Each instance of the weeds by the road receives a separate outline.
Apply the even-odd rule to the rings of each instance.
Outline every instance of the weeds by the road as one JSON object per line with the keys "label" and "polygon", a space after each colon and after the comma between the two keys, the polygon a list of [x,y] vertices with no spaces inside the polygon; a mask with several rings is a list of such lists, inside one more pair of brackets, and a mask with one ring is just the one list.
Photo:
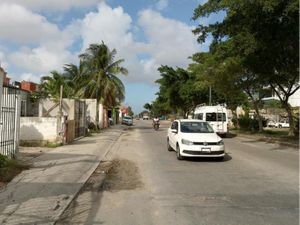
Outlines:
{"label": "weeds by the road", "polygon": [[9,158],[5,156],[0,154],[0,187],[6,183],[7,183],[10,181],[23,170],[29,169],[30,166],[29,165],[14,159],[9,159]]}
{"label": "weeds by the road", "polygon": [[299,146],[299,136],[288,136],[288,129],[273,129],[267,128],[262,132],[254,132],[238,130],[230,130],[230,133],[238,135],[246,135],[246,136],[258,139],[260,141],[265,141],[271,143],[276,143],[274,142],[281,143],[287,145],[295,146]]}

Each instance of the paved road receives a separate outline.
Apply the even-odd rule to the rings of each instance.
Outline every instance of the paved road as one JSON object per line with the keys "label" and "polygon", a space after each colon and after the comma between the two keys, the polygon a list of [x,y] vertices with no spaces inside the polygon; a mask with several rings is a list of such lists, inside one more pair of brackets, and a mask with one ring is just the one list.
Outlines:
{"label": "paved road", "polygon": [[165,225],[171,224],[176,225],[208,224],[215,225],[266,225],[270,224],[287,225],[299,225],[299,149],[286,148],[273,144],[268,144],[244,138],[229,138],[225,139],[227,154],[223,162],[211,160],[191,159],[178,161],[174,152],[168,152],[166,148],[166,126],[158,131],[151,129],[150,121],[137,121],[135,125],[122,136],[115,149],[114,157],[128,160],[137,166],[139,175],[127,173],[128,177],[138,176],[144,186],[132,189],[122,190],[122,187],[114,190],[101,192],[89,192],[79,197],[73,211],[77,211],[69,222],[81,224],[142,225],[146,224]]}

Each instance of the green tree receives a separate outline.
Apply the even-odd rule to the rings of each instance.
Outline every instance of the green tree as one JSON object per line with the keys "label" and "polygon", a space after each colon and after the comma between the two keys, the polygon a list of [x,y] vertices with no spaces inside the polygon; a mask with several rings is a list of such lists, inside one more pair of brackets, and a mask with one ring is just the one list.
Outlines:
{"label": "green tree", "polygon": [[[207,91],[210,86],[212,90],[212,103],[213,105],[226,103],[227,107],[232,111],[235,118],[237,118],[236,111],[237,106],[244,104],[247,99],[240,86],[237,81],[238,81],[239,68],[234,63],[229,60],[228,61],[224,61],[218,58],[219,54],[214,54],[210,52],[204,53],[197,53],[192,56],[194,63],[190,64],[189,69],[195,73],[197,77],[196,84],[200,86]],[[207,98],[205,103],[208,103],[208,94],[206,94]]]}
{"label": "green tree", "polygon": [[[101,44],[92,44],[87,48],[85,52],[79,56],[81,62],[86,69],[85,75],[82,78],[82,85],[79,91],[82,97],[91,98],[97,98],[97,108],[100,102],[109,107],[113,107],[119,104],[124,100],[125,94],[125,89],[124,85],[117,75],[121,74],[128,75],[128,70],[120,65],[125,61],[123,59],[115,60],[117,52],[114,48],[111,52],[108,47],[102,42]],[[99,121],[99,115],[97,112],[96,121]]]}
{"label": "green tree", "polygon": [[142,107],[144,108],[150,112],[152,111],[152,104],[148,103],[147,103]]}
{"label": "green tree", "polygon": [[82,62],[81,60],[78,66],[74,64],[66,64],[64,67],[64,75],[70,82],[70,84],[73,89],[75,93],[75,96],[73,97],[77,97],[84,96],[82,85],[86,82],[85,81],[87,74],[87,69]]}
{"label": "green tree", "polygon": [[259,0],[255,1],[235,0],[210,0],[204,4],[199,6],[195,9],[193,19],[198,20],[199,18],[206,17],[214,13],[225,11],[226,15],[223,21],[207,24],[200,24],[194,31],[200,43],[204,42],[210,33],[213,37],[213,41],[210,47],[210,52],[220,47],[225,48],[223,58],[238,56],[244,71],[248,74],[256,75],[258,80],[262,84],[266,83],[270,85],[280,99],[289,116],[290,124],[290,130],[289,135],[294,135],[294,122],[291,108],[288,103],[289,97],[299,89],[299,42],[299,4],[298,0]]}
{"label": "green tree", "polygon": [[41,82],[39,86],[39,90],[37,94],[39,98],[50,98],[56,102],[59,102],[60,96],[60,87],[63,86],[63,93],[62,97],[64,98],[68,98],[73,97],[74,93],[75,93],[73,88],[72,87],[72,81],[62,74],[56,71],[52,71],[49,76],[44,76],[41,78]]}
{"label": "green tree", "polygon": [[134,114],[134,112],[133,112],[131,107],[129,105],[128,107],[128,115],[132,117]]}
{"label": "green tree", "polygon": [[122,74],[127,75],[129,71],[120,65],[125,61],[123,59],[115,60],[116,52],[114,48],[111,52],[108,47],[102,42],[101,44],[92,44],[87,48],[85,52],[79,56],[81,61],[86,69],[86,73],[81,91],[84,97],[92,98],[96,98],[98,102],[101,102],[107,106],[111,107],[115,106],[124,100],[125,88],[122,82],[117,75]]}
{"label": "green tree", "polygon": [[196,78],[195,74],[181,68],[174,69],[174,68],[167,66],[162,66],[158,68],[158,69],[161,74],[161,78],[156,81],[160,86],[158,94],[157,92],[158,98],[157,104],[161,102],[160,107],[164,106],[165,111],[171,111],[175,114],[176,113],[180,113],[183,117],[187,117],[189,113],[193,111],[197,104],[202,103],[207,93],[203,94],[203,89],[195,84]]}

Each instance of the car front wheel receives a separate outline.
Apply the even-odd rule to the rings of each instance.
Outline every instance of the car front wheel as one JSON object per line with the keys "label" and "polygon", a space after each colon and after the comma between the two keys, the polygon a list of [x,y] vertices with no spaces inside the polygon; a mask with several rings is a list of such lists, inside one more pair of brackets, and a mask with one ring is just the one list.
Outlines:
{"label": "car front wheel", "polygon": [[177,144],[176,151],[177,159],[180,160],[184,159],[183,158],[183,157],[180,153],[180,148]]}
{"label": "car front wheel", "polygon": [[173,150],[171,146],[170,147],[169,139],[167,139],[167,147],[168,151],[172,151]]}

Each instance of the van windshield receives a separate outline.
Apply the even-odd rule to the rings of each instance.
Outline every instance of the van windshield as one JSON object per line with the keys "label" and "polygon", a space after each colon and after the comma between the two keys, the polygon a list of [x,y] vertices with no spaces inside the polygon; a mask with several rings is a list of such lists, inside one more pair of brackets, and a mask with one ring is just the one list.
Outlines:
{"label": "van windshield", "polygon": [[180,128],[182,133],[214,133],[214,131],[212,127],[206,122],[181,122],[181,128]]}
{"label": "van windshield", "polygon": [[206,121],[218,121],[225,122],[226,120],[226,114],[224,113],[206,113]]}

